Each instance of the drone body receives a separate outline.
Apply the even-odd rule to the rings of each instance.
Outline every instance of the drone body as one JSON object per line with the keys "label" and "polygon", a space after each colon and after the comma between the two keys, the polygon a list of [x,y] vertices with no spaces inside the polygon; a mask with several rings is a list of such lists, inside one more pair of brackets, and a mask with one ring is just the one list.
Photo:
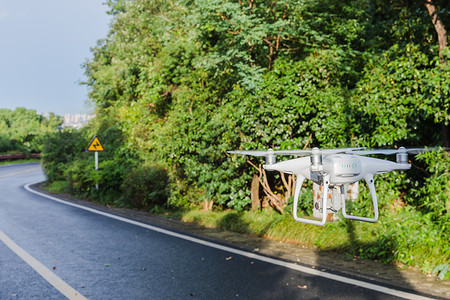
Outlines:
{"label": "drone body", "polygon": [[[407,170],[412,167],[408,162],[408,153],[414,154],[437,149],[421,148],[407,149],[400,147],[399,149],[389,150],[362,150],[362,148],[327,149],[321,150],[315,147],[311,150],[298,150],[276,151],[270,149],[266,151],[227,151],[230,153],[258,156],[266,156],[266,162],[263,166],[265,170],[281,172],[296,175],[296,184],[294,198],[293,216],[296,221],[309,224],[325,225],[328,213],[336,213],[342,208],[343,217],[349,219],[375,223],[378,219],[378,206],[373,175],[385,173],[396,170]],[[345,201],[346,187],[350,184],[357,182],[362,179],[366,180],[371,196],[374,209],[374,218],[369,218],[350,215],[346,213]],[[301,188],[306,178],[323,187],[323,198],[314,204],[314,210],[321,212],[322,220],[305,219],[298,216],[298,202],[301,195]],[[364,156],[370,154],[396,154],[396,162]],[[308,156],[284,161],[276,163],[275,155],[287,155]],[[332,191],[332,197],[328,199],[328,190]]]}

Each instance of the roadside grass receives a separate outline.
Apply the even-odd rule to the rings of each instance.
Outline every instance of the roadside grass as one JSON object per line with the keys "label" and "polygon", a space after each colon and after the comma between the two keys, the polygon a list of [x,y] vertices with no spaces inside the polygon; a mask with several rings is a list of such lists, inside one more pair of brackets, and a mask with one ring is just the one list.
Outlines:
{"label": "roadside grass", "polygon": [[25,163],[40,162],[40,159],[38,158],[31,158],[29,159],[21,159],[15,160],[17,159],[5,160],[0,160],[0,165],[4,165],[17,164]]}
{"label": "roadside grass", "polygon": [[[316,226],[296,222],[290,214],[282,215],[268,211],[253,212],[249,211],[240,212],[232,211],[224,211],[220,212],[196,210],[184,212],[181,217],[183,221],[196,223],[206,227],[217,228],[248,234],[273,240],[294,243],[300,246],[313,247],[320,251],[330,251],[340,253],[346,258],[353,257],[376,260],[388,264],[394,264],[400,267],[407,266],[419,267],[423,273],[431,273],[441,266],[450,265],[450,246],[449,235],[434,227],[427,218],[416,211],[407,208],[403,208],[396,212],[389,212],[382,215],[377,223],[369,223],[345,220],[331,222],[323,226]],[[450,271],[442,267],[446,272],[440,275],[442,279],[450,279]]]}
{"label": "roadside grass", "polygon": [[69,182],[64,180],[65,181],[55,181],[50,183],[46,182],[44,187],[47,190],[51,193],[59,194],[64,193],[66,193],[70,191],[70,184]]}

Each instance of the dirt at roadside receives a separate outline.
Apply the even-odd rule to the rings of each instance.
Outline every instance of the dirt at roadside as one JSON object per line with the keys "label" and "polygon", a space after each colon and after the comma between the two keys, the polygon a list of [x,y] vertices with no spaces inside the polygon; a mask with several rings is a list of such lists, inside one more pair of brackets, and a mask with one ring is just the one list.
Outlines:
{"label": "dirt at roadside", "polygon": [[188,233],[188,234],[223,243],[259,254],[274,257],[312,267],[317,269],[355,277],[387,285],[388,287],[411,290],[438,298],[450,299],[450,280],[438,280],[435,275],[425,275],[417,268],[402,268],[392,265],[387,265],[373,261],[354,258],[348,259],[339,254],[323,251],[312,248],[304,248],[293,244],[269,240],[258,237],[212,228],[207,228],[196,224],[150,215],[146,212],[122,208],[115,208],[92,202],[75,198],[67,194],[52,194],[42,188],[41,184],[37,184],[31,187],[44,193],[61,198],[68,201],[150,224],[165,228]]}

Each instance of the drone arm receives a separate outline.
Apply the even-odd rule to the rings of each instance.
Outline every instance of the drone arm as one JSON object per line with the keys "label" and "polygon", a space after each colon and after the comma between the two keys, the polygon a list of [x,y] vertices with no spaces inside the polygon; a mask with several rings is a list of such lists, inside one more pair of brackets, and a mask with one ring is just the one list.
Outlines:
{"label": "drone arm", "polygon": [[368,185],[371,194],[373,206],[374,208],[374,218],[359,217],[357,216],[347,215],[346,212],[345,201],[346,203],[345,198],[343,199],[342,204],[342,212],[344,217],[348,219],[361,221],[375,223],[378,219],[378,208],[377,197],[375,187],[374,185],[373,174],[367,174],[364,178],[366,181]]}
{"label": "drone arm", "polygon": [[294,195],[293,214],[295,220],[299,222],[315,225],[323,225],[326,223],[327,213],[327,198],[328,194],[329,176],[324,177],[324,185],[322,201],[323,201],[322,206],[323,210],[322,219],[321,221],[316,220],[312,220],[298,217],[298,202],[301,195],[301,188],[305,178],[302,174],[297,174],[297,179],[295,191]]}

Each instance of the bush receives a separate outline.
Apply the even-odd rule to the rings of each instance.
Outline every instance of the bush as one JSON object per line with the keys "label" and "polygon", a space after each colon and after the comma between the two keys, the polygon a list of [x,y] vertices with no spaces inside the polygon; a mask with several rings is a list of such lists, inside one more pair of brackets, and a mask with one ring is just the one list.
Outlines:
{"label": "bush", "polygon": [[157,205],[167,206],[169,178],[167,173],[164,168],[158,165],[139,166],[137,169],[130,170],[125,176],[121,188],[123,192],[123,202],[128,206],[139,208],[151,208]]}
{"label": "bush", "polygon": [[67,168],[67,164],[71,163],[75,158],[79,157],[84,150],[88,142],[79,131],[62,131],[64,132],[48,134],[45,141],[42,151],[42,163],[44,171],[48,181],[51,182],[61,180],[65,180],[66,176],[65,172]]}
{"label": "bush", "polygon": [[94,175],[95,170],[94,165],[92,161],[78,159],[66,165],[66,169],[64,173],[65,175],[65,179],[69,181],[70,191],[74,196],[88,197],[95,186]]}
{"label": "bush", "polygon": [[425,214],[429,215],[432,221],[439,226],[444,234],[450,238],[450,171],[448,167],[450,164],[450,155],[443,155],[442,152],[431,152],[418,155],[418,159],[426,163],[429,176],[422,180],[424,182],[416,182],[410,192],[407,199],[414,205],[415,205]]}
{"label": "bush", "polygon": [[17,140],[6,138],[8,137],[0,136],[0,153],[17,152],[24,152],[25,149],[24,148]]}

